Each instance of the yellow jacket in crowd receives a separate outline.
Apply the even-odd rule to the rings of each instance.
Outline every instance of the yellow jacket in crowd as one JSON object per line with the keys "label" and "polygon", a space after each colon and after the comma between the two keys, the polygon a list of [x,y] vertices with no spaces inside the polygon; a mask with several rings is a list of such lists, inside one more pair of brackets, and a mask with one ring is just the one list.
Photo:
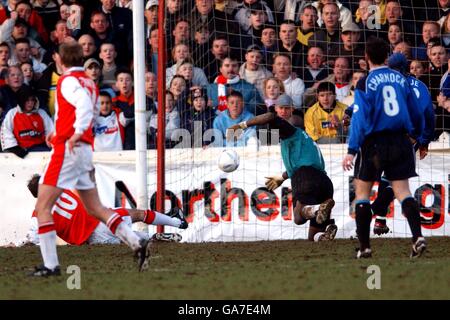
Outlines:
{"label": "yellow jacket in crowd", "polygon": [[311,106],[307,111],[305,115],[304,122],[306,131],[309,136],[315,141],[319,140],[319,139],[324,137],[329,138],[336,138],[338,135],[338,131],[335,126],[334,128],[332,123],[334,117],[334,122],[339,124],[340,128],[342,123],[343,118],[347,105],[336,101],[336,104],[332,111],[328,112],[324,110],[318,102]]}

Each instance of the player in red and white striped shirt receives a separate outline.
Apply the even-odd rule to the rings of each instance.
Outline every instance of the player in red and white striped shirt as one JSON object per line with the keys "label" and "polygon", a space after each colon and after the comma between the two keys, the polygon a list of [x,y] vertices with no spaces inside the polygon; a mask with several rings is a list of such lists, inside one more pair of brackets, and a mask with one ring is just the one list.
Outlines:
{"label": "player in red and white striped shirt", "polygon": [[[52,213],[56,232],[59,238],[72,245],[93,244],[119,244],[120,240],[105,224],[88,214],[79,197],[75,192],[65,189],[56,202],[53,208]],[[146,210],[119,208],[115,208],[114,211],[119,214],[126,223],[131,227],[132,223],[141,221],[147,224],[158,225],[166,225],[176,227],[182,229],[186,229],[188,225],[184,217],[168,216],[152,210]],[[28,235],[29,240],[35,244],[39,243],[36,212],[33,212],[32,219],[32,226]],[[38,187],[39,175],[34,175],[26,185],[36,199],[38,192]]]}
{"label": "player in red and white striped shirt", "polygon": [[94,179],[93,152],[92,148],[93,138],[92,125],[98,113],[98,89],[92,80],[87,77],[83,68],[83,56],[82,47],[77,43],[73,41],[61,44],[57,54],[63,69],[63,73],[58,81],[56,92],[55,115],[55,131],[46,138],[53,148],[50,160],[40,180],[39,192],[35,209],[37,214],[40,248],[44,264],[36,268],[31,276],[47,276],[60,275],[60,270],[56,247],[56,232],[52,212],[53,207],[57,200],[65,189],[71,190],[76,189],[88,213],[106,224],[110,230],[132,249],[138,259],[139,270],[141,271],[147,268],[150,255],[150,241],[138,237],[124,221],[119,214],[103,206],[100,201]]}

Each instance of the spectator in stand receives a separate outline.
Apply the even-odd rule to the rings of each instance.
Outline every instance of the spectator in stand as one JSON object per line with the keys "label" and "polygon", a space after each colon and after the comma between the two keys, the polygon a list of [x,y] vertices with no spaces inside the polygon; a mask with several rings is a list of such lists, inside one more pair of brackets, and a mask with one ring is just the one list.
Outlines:
{"label": "spectator in stand", "polygon": [[318,27],[317,22],[318,18],[317,9],[311,4],[307,4],[302,7],[299,13],[299,18],[300,24],[297,30],[297,40],[305,46],[309,46],[309,40],[314,33]]}
{"label": "spectator in stand", "polygon": [[[273,15],[272,11],[267,4],[266,1],[260,0],[245,0],[235,8],[235,13],[234,18],[239,24],[244,33],[248,34],[251,27],[250,18],[251,17],[252,5],[257,5],[262,6],[264,10],[267,17],[267,21],[271,23],[275,23],[274,15]],[[256,7],[253,7],[253,11],[254,9]]]}
{"label": "spectator in stand", "polygon": [[118,90],[118,94],[117,97],[113,98],[113,102],[114,106],[120,109],[124,116],[126,125],[124,133],[124,143],[123,150],[135,150],[135,110],[134,101],[133,78],[131,71],[128,69],[123,68],[116,71],[116,86]]}
{"label": "spectator in stand", "polygon": [[272,73],[265,68],[265,67],[261,65],[262,60],[262,56],[260,47],[256,45],[252,45],[247,48],[245,56],[246,62],[242,64],[239,70],[239,74],[240,78],[245,80],[249,83],[254,85],[258,90],[261,96],[263,96],[263,82],[265,78],[272,77]]}
{"label": "spectator in stand", "polygon": [[152,27],[152,26],[156,26],[158,23],[158,9],[159,3],[158,5],[158,0],[148,0],[146,3],[144,13],[146,24],[146,38],[150,38],[150,31]]}
{"label": "spectator in stand", "polygon": [[245,110],[244,105],[244,98],[240,91],[232,91],[226,98],[226,102],[227,108],[214,119],[213,128],[220,133],[223,141],[223,145],[217,145],[218,141],[214,141],[216,146],[224,146],[228,147],[239,146],[245,146],[251,138],[256,138],[256,132],[255,128],[249,128],[243,131],[243,132],[235,141],[226,139],[227,130],[230,126],[235,125],[248,120],[254,117],[255,115]]}
{"label": "spectator in stand", "polygon": [[[332,46],[339,46],[342,44],[340,36],[341,32],[341,27],[339,21],[340,16],[339,9],[338,5],[333,1],[325,3],[322,7],[321,12],[323,19],[323,24],[322,28],[314,32],[313,36],[309,40],[309,46],[318,46],[322,48],[324,55],[328,56],[332,50]],[[348,23],[351,23],[351,17],[350,20]]]}
{"label": "spectator in stand", "polygon": [[189,23],[186,19],[182,18],[179,18],[176,23],[172,32],[172,37],[167,37],[167,56],[168,60],[171,56],[170,54],[175,46],[179,44],[185,44],[190,48],[192,47],[190,29]]}
{"label": "spectator in stand", "polygon": [[[437,99],[440,92],[442,78],[448,69],[448,55],[445,48],[439,40],[440,39],[430,39],[431,47],[429,50],[429,64],[428,71],[421,76],[419,80],[425,83],[430,90],[431,97],[434,104],[439,104]],[[436,121],[435,138],[438,139],[441,133],[446,129],[449,124],[449,115],[444,108],[437,108],[435,113],[436,117]]]}
{"label": "spectator in stand", "polygon": [[318,102],[309,108],[305,114],[305,126],[307,134],[317,143],[342,143],[344,140],[344,131],[342,124],[343,117],[347,106],[339,102],[335,98],[335,86],[329,82],[321,82],[317,89],[317,98]]}
{"label": "spectator in stand", "polygon": [[23,75],[21,69],[17,66],[10,66],[7,70],[5,80],[6,84],[0,87],[0,108],[3,112],[0,116],[0,126],[2,122],[5,115],[9,110],[14,108],[18,105],[17,94],[20,89],[24,86],[24,80]]}
{"label": "spectator in stand", "polygon": [[52,118],[55,113],[56,88],[59,78],[63,72],[61,63],[61,59],[59,55],[58,50],[54,50],[52,56],[52,62],[49,63],[47,69],[43,73],[36,85],[37,94],[40,104],[41,108],[45,108],[45,109]]}
{"label": "spectator in stand", "polygon": [[86,60],[84,64],[84,68],[87,76],[99,87],[100,92],[104,92],[108,93],[111,98],[115,98],[116,94],[114,90],[111,86],[102,84],[102,77],[101,66],[100,62],[96,59],[95,58],[91,58],[87,60]]}
{"label": "spectator in stand", "polygon": [[[165,99],[166,99],[165,104],[165,133],[166,147],[174,147],[174,141],[176,141],[175,136],[173,140],[172,138],[176,130],[180,128],[180,116],[178,111],[175,107],[175,100],[173,95],[171,91],[167,91]],[[153,113],[151,117],[150,122],[150,129],[153,134],[155,141],[156,139],[157,127],[158,121],[157,117],[157,113]]]}
{"label": "spectator in stand", "polygon": [[103,65],[102,70],[102,78],[101,85],[107,85],[113,87],[114,90],[116,90],[115,85],[117,78],[116,72],[118,68],[116,61],[117,54],[115,49],[115,45],[112,43],[103,43],[100,48],[99,57]]}
{"label": "spectator in stand", "polygon": [[97,51],[95,44],[94,38],[90,35],[88,34],[84,34],[78,39],[78,43],[82,46],[83,52],[83,57],[85,61],[91,58],[95,58],[97,55],[96,51]]}
{"label": "spectator in stand", "polygon": [[154,73],[156,75],[159,73],[157,72],[158,66],[158,26],[156,25],[151,28],[150,32],[150,36],[148,39],[148,44],[150,45],[145,47],[149,50],[146,50],[146,61],[147,69]]}
{"label": "spectator in stand", "polygon": [[263,90],[264,88],[263,96],[265,104],[268,110],[270,107],[275,105],[275,103],[279,96],[285,93],[285,90],[283,82],[279,79],[275,77],[268,77],[270,78],[266,78],[263,82]]}
{"label": "spectator in stand", "polygon": [[26,38],[16,39],[14,54],[11,58],[9,62],[10,65],[19,65],[26,62],[30,62],[32,64],[33,70],[37,75],[39,77],[41,74],[47,67],[45,64],[41,63],[34,58],[31,53],[30,41]]}
{"label": "spectator in stand", "polygon": [[56,50],[58,49],[59,45],[66,41],[68,41],[72,39],[71,32],[68,28],[67,26],[67,22],[63,20],[59,20],[54,27],[54,29],[51,33],[51,40],[49,44],[49,49],[46,53],[43,59],[44,62],[48,64],[50,61],[51,63],[51,57]]}
{"label": "spectator in stand", "polygon": [[193,61],[200,65],[202,64],[206,57],[208,57],[210,53],[210,34],[206,25],[200,25],[195,27],[194,42],[192,52]]}
{"label": "spectator in stand", "polygon": [[[214,0],[195,0],[195,7],[192,13],[189,15],[190,19],[190,26],[194,28],[199,25],[206,25],[213,40],[218,36],[224,36],[230,46],[234,48],[240,48],[239,43],[240,45],[239,37],[241,33],[240,27],[235,21],[232,16],[228,15],[225,13],[214,9]],[[190,33],[193,34],[194,30]]]}
{"label": "spectator in stand", "polygon": [[47,44],[49,40],[48,34],[43,23],[42,19],[36,11],[32,8],[31,4],[27,1],[21,1],[17,3],[15,10],[17,13],[19,18],[23,19],[27,22],[29,26],[35,30],[40,37],[35,39],[43,45]]}
{"label": "spectator in stand", "polygon": [[25,20],[17,17],[17,12],[11,12],[11,17],[4,22],[0,26],[0,42],[7,42],[10,48],[10,52],[13,52],[15,47],[15,40],[23,38],[28,38],[31,46],[35,52],[32,54],[37,58],[41,58],[45,54],[46,50],[35,40],[37,37],[37,33],[34,29],[30,28]]}
{"label": "spectator in stand", "polygon": [[349,106],[351,106],[353,104],[354,100],[354,90],[356,89],[358,81],[363,78],[366,74],[366,72],[362,70],[357,70],[353,73],[352,77],[350,90],[348,94],[341,102],[346,105]]}
{"label": "spectator in stand", "polygon": [[165,1],[166,5],[165,20],[165,34],[167,35],[171,35],[175,27],[175,25],[177,21],[180,17],[184,15],[185,14],[181,11],[182,9],[182,0],[169,0]]}
{"label": "spectator in stand", "polygon": [[10,58],[10,49],[7,43],[5,42],[1,42],[0,45],[0,86],[4,85],[5,75],[6,70],[7,72],[8,66],[8,62]]}
{"label": "spectator in stand", "polygon": [[418,60],[412,60],[410,66],[410,74],[414,75],[415,77],[419,79],[426,71],[426,69],[423,62]]}
{"label": "spectator in stand", "polygon": [[423,61],[427,61],[427,48],[429,40],[440,36],[440,27],[438,23],[434,21],[425,21],[422,27],[422,37],[417,47],[412,47],[412,58]]}
{"label": "spectator in stand", "polygon": [[240,78],[239,75],[239,66],[236,58],[232,57],[226,57],[222,62],[220,69],[220,75],[215,80],[215,81],[207,86],[207,95],[212,101],[212,106],[221,112],[227,109],[227,97],[230,93],[238,90],[243,97],[244,106],[246,111],[254,115],[259,114],[261,110],[257,110],[259,105],[263,104],[263,101],[258,91],[255,86]]}
{"label": "spectator in stand", "polygon": [[60,18],[59,13],[59,8],[57,3],[53,0],[35,0],[33,3],[33,8],[38,14],[42,19],[45,29],[46,27],[47,34],[50,34],[57,22]]}
{"label": "spectator in stand", "polygon": [[234,13],[239,4],[238,1],[234,0],[214,0],[214,8],[219,11],[223,12],[230,15]]}
{"label": "spectator in stand", "polygon": [[64,3],[60,5],[59,12],[59,20],[63,20],[67,22],[67,21],[70,16],[70,6],[67,4]]}
{"label": "spectator in stand", "polygon": [[53,123],[47,113],[39,108],[39,102],[34,92],[28,86],[23,86],[17,92],[17,97],[18,105],[14,108],[8,111],[1,126],[1,143],[3,151],[13,153],[22,159],[31,151],[49,151],[50,149],[46,143],[46,136],[53,131]]}
{"label": "spectator in stand", "polygon": [[225,58],[230,55],[230,47],[227,40],[225,36],[219,36],[213,40],[211,47],[210,53],[202,59],[201,63],[197,63],[205,72],[209,83],[212,83],[220,73],[220,66]]}
{"label": "spectator in stand", "polygon": [[448,14],[445,18],[445,19],[441,28],[441,35],[444,46],[447,48],[447,51],[450,47],[450,14]]}
{"label": "spectator in stand", "polygon": [[133,5],[133,1],[131,0],[117,0],[119,1],[115,1],[117,2],[117,6],[121,8],[125,8],[131,10],[132,10]]}
{"label": "spectator in stand", "polygon": [[275,25],[267,24],[262,27],[261,38],[262,47],[261,45],[261,51],[263,58],[263,65],[270,71],[272,71],[273,59],[274,54],[278,52],[277,31]]}
{"label": "spectator in stand", "polygon": [[297,40],[297,29],[293,21],[284,21],[280,26],[279,36],[280,40],[279,47],[279,52],[282,53],[289,54],[293,70],[297,75],[301,75],[301,68],[303,64],[304,58],[305,52],[306,54],[307,47]]}
{"label": "spectator in stand", "polygon": [[106,16],[103,12],[98,11],[94,11],[91,15],[90,26],[91,30],[88,33],[94,38],[96,48],[100,48],[103,43],[110,43],[114,44],[115,48],[116,48],[117,41],[111,28]]}
{"label": "spectator in stand", "polygon": [[[176,71],[178,67],[180,62],[187,60],[191,61],[190,48],[185,43],[180,43],[173,48],[172,53],[172,57],[174,64],[170,67],[166,69],[166,86],[169,86],[173,76],[177,73]],[[193,72],[192,85],[204,87],[208,85],[208,80],[203,70],[199,68],[194,65],[193,68]]]}
{"label": "spectator in stand", "polygon": [[[202,138],[205,132],[213,127],[213,122],[215,118],[215,114],[214,110],[207,106],[208,98],[205,89],[197,88],[190,91],[190,97],[189,99],[191,102],[190,108],[183,114],[181,114],[181,127],[187,130],[191,135],[191,142],[193,147],[198,147],[208,145],[210,141],[206,141]],[[200,143],[194,140],[198,137],[194,135],[195,131],[200,129],[202,139]]]}
{"label": "spectator in stand", "polygon": [[305,91],[305,85],[302,79],[297,77],[293,77],[292,70],[292,66],[290,56],[282,53],[275,55],[274,60],[273,69],[273,73],[276,78],[283,82],[285,93],[291,97],[296,108],[301,108],[303,104],[303,95]]}
{"label": "spectator in stand", "polygon": [[351,73],[348,60],[346,57],[337,57],[334,63],[333,73],[324,79],[316,83],[311,87],[306,90],[304,95],[305,101],[305,105],[308,107],[317,101],[313,98],[317,98],[317,89],[321,82],[329,82],[335,85],[335,99],[340,102],[348,95],[350,90],[351,84],[349,80]]}
{"label": "spectator in stand", "polygon": [[409,43],[405,41],[403,41],[399,43],[394,47],[393,53],[401,53],[406,56],[409,61],[411,58],[411,47]]}
{"label": "spectator in stand", "polygon": [[405,41],[409,42],[413,47],[417,46],[417,35],[418,33],[415,25],[409,21],[403,18],[403,11],[399,1],[397,0],[387,0],[386,7],[386,24],[381,28],[386,32],[391,24],[398,24],[403,32]]}
{"label": "spectator in stand", "polygon": [[113,108],[111,96],[106,92],[100,92],[99,97],[100,112],[94,123],[94,130],[95,134],[94,141],[94,151],[119,151],[123,150],[124,134],[124,128],[126,124],[126,120],[123,115],[123,113],[117,108]]}
{"label": "spectator in stand", "polygon": [[326,65],[324,65],[325,60],[323,52],[321,48],[313,46],[309,48],[307,55],[307,66],[303,70],[303,79],[306,89],[312,87],[315,83],[328,77],[331,71]]}
{"label": "spectator in stand", "polygon": [[36,81],[35,74],[33,70],[33,66],[32,66],[31,62],[25,62],[20,64],[20,68],[23,74],[24,78],[24,83],[34,90],[36,87]]}
{"label": "spectator in stand", "polygon": [[147,71],[145,74],[145,82],[146,104],[146,122],[148,125],[152,114],[157,111],[156,110],[157,102],[158,98],[157,85],[157,79],[155,74],[151,72]]}
{"label": "spectator in stand", "polygon": [[326,18],[326,14],[324,14],[323,9],[326,5],[331,4],[336,5],[337,9],[338,21],[341,27],[347,24],[348,23],[352,22],[352,14],[350,10],[344,6],[338,1],[332,0],[318,0],[320,1],[315,1],[311,4],[317,9],[318,15],[318,19],[317,23],[319,27],[324,27],[325,23]]}
{"label": "spectator in stand", "polygon": [[132,16],[132,11],[126,8],[121,8],[116,5],[116,0],[101,0],[102,6],[98,9],[104,13],[111,29],[115,40],[116,50],[118,54],[118,63],[121,65],[128,66],[133,56],[133,42],[132,33],[133,29]]}
{"label": "spectator in stand", "polygon": [[346,57],[349,61],[351,70],[359,69],[361,61],[365,63],[364,58],[364,47],[359,41],[361,33],[359,27],[355,23],[351,23],[348,25],[343,26],[341,36],[342,43],[340,45],[332,46],[328,58],[331,59],[335,59],[338,57]]}
{"label": "spectator in stand", "polygon": [[403,33],[399,24],[397,23],[389,24],[387,36],[389,45],[392,53],[396,45],[405,40],[404,39]]}

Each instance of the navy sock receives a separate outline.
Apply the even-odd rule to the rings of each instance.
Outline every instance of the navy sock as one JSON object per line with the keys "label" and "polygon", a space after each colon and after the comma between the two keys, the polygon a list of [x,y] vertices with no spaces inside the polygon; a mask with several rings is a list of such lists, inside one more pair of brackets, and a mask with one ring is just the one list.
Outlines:
{"label": "navy sock", "polygon": [[363,250],[370,247],[370,226],[372,217],[371,208],[369,200],[360,200],[356,202],[355,207],[356,217],[357,233],[360,244],[360,249]]}
{"label": "navy sock", "polygon": [[401,202],[402,210],[407,219],[408,223],[410,227],[413,238],[413,242],[415,242],[416,241],[418,237],[422,237],[420,215],[419,206],[417,202],[414,198],[410,197],[409,197],[405,199]]}

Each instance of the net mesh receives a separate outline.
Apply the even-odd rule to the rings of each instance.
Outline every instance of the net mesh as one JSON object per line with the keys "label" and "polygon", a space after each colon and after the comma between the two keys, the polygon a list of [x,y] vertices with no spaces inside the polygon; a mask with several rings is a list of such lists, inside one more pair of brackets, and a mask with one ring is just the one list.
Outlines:
{"label": "net mesh", "polygon": [[[440,92],[444,95],[447,67],[447,52],[450,41],[447,25],[448,8],[440,1],[341,1],[335,6],[326,1],[311,2],[294,0],[266,1],[198,0],[194,1],[166,1],[166,19],[148,27],[146,64],[148,71],[158,74],[156,63],[158,55],[153,33],[158,27],[163,28],[167,47],[166,76],[166,112],[166,213],[175,205],[182,207],[192,225],[183,234],[186,241],[239,241],[308,238],[308,225],[296,226],[293,221],[291,188],[288,180],[274,194],[263,187],[267,176],[279,175],[284,171],[277,137],[267,136],[267,128],[259,128],[231,146],[225,143],[225,127],[267,110],[283,91],[291,97],[295,108],[285,112],[294,112],[290,122],[302,128],[318,142],[326,163],[326,170],[334,185],[335,206],[332,215],[339,229],[338,236],[347,237],[355,235],[352,204],[354,194],[351,174],[342,172],[341,161],[346,153],[347,127],[340,125],[334,129],[334,122],[341,124],[346,116],[344,111],[353,101],[353,90],[357,80],[366,74],[368,66],[364,58],[364,46],[370,35],[388,40],[391,52],[402,52],[408,57],[411,72],[424,82],[430,90],[436,113],[436,141],[431,143],[429,157],[416,163],[419,177],[411,179],[411,190],[421,203],[423,228],[430,235],[442,235],[449,227],[443,218],[448,207],[448,179],[447,175],[449,114],[438,100]],[[152,104],[148,136],[148,189],[156,190],[156,105]],[[317,104],[317,90],[321,82],[333,82],[337,103],[332,111],[311,112]],[[388,215],[389,236],[406,236],[411,233],[396,201]],[[221,107],[228,108],[226,97],[235,90],[243,94],[244,110],[237,120],[222,117]],[[218,170],[217,161],[223,149],[232,147],[236,150],[240,158],[239,169],[228,174]],[[168,232],[182,232],[166,226]],[[372,201],[378,186],[374,185]],[[151,94],[156,97],[156,87]]]}

